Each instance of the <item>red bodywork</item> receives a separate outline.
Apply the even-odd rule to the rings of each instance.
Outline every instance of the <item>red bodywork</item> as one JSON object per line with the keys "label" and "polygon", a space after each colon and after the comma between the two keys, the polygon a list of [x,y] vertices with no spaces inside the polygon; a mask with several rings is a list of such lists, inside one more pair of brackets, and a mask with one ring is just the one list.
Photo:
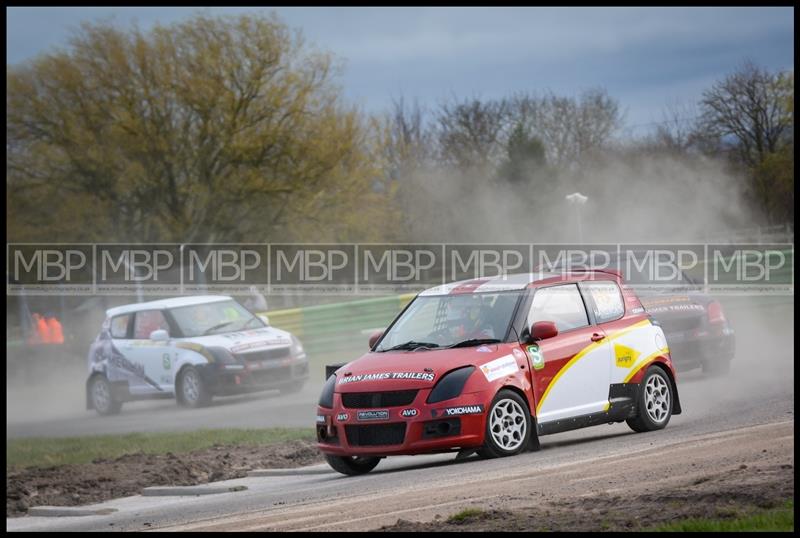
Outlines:
{"label": "red bodywork", "polygon": [[[378,456],[405,455],[440,452],[483,446],[486,426],[486,413],[495,395],[503,388],[514,390],[523,396],[534,419],[538,402],[555,376],[577,353],[603,336],[648,319],[636,295],[622,284],[617,273],[582,272],[564,274],[529,283],[528,288],[539,288],[555,284],[585,280],[613,280],[621,287],[626,312],[622,318],[614,321],[570,331],[539,342],[545,361],[544,368],[535,371],[525,350],[527,344],[508,342],[472,347],[418,352],[412,351],[370,352],[338,369],[332,408],[317,406],[317,427],[318,447],[324,453],[342,456]],[[344,427],[361,427],[381,424],[405,424],[401,442],[388,445],[357,446],[350,443]],[[436,383],[449,372],[470,365],[477,367],[466,382],[460,396],[441,402],[430,404],[426,402]],[[361,406],[347,406],[344,401],[349,394],[381,393],[418,390],[411,403],[401,405]],[[516,372],[491,381],[478,370],[478,365],[511,354],[517,362]],[[445,418],[460,418],[459,434],[431,437],[424,434],[425,426]],[[372,374],[383,374],[392,372],[433,373],[433,380],[413,379],[374,379],[341,383],[345,379]],[[629,382],[638,384],[648,366],[656,362],[662,364],[675,381],[675,371],[668,352],[641,366]],[[443,417],[443,409],[481,405],[482,412],[462,414],[454,417]],[[452,289],[449,293],[471,293],[488,279],[480,279],[462,284]],[[371,420],[358,420],[357,412],[370,410],[387,411],[389,415]],[[402,411],[410,409],[417,411],[404,416]]]}

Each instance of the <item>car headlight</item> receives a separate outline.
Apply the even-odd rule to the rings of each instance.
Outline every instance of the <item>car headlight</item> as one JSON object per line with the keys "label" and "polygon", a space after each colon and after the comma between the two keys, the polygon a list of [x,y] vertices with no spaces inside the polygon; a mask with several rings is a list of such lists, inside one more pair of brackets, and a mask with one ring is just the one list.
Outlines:
{"label": "car headlight", "polygon": [[333,399],[336,380],[336,374],[330,376],[323,387],[321,395],[318,404],[320,407],[331,408],[333,407]]}
{"label": "car headlight", "polygon": [[460,395],[468,378],[475,371],[475,366],[467,366],[449,372],[437,382],[427,399],[427,403],[434,403],[454,398]]}
{"label": "car headlight", "polygon": [[207,347],[206,350],[214,357],[214,362],[220,364],[224,369],[231,370],[239,370],[244,369],[244,366],[231,352],[224,348],[220,347]]}

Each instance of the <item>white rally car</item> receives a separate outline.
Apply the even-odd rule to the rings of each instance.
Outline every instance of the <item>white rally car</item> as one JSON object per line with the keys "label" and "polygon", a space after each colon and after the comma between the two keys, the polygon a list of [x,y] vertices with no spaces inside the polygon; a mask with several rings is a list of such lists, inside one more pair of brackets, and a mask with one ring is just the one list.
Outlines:
{"label": "white rally car", "polygon": [[298,392],[309,377],[308,361],[301,343],[291,333],[269,326],[265,317],[255,315],[229,296],[197,296],[161,300],[127,305],[109,309],[101,330],[91,347],[88,358],[87,407],[103,415],[118,413],[125,401],[156,398],[175,398],[180,405],[196,407],[208,404],[214,395],[224,395],[267,389],[279,389],[283,392]]}

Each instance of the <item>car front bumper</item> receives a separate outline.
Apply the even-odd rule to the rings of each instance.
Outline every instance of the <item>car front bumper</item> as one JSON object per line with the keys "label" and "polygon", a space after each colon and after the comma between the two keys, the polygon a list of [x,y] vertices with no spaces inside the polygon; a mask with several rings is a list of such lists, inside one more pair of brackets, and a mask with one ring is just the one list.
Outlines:
{"label": "car front bumper", "polygon": [[333,408],[317,407],[317,418],[316,427],[318,447],[323,453],[344,456],[354,455],[367,456],[407,455],[450,451],[463,448],[473,448],[483,445],[487,405],[485,401],[485,394],[481,392],[467,394],[442,402],[431,404],[424,403],[431,389],[419,390],[413,401],[406,405],[390,407],[346,407],[343,403],[341,394],[335,392]]}
{"label": "car front bumper", "polygon": [[250,368],[246,367],[233,369],[225,368],[226,365],[210,365],[205,371],[205,379],[214,395],[226,395],[272,389],[277,389],[302,383],[308,380],[309,376],[308,360],[299,360],[293,359],[269,368]]}

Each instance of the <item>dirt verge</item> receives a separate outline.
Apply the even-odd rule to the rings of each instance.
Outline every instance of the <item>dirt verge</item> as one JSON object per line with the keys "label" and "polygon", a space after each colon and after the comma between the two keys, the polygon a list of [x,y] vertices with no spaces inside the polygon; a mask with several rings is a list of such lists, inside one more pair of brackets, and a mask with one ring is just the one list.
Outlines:
{"label": "dirt verge", "polygon": [[298,440],[263,446],[241,446],[221,445],[178,455],[171,453],[157,455],[140,453],[126,455],[112,460],[98,459],[91,463],[10,470],[7,475],[7,517],[23,516],[30,507],[46,505],[55,506],[75,506],[92,504],[116,498],[140,494],[143,487],[152,486],[186,486],[244,477],[249,470],[260,468],[288,468],[313,464],[324,461],[314,442]]}
{"label": "dirt verge", "polygon": [[780,506],[794,495],[794,473],[792,464],[762,466],[743,465],[735,472],[703,476],[690,482],[655,493],[624,495],[601,494],[576,500],[562,499],[556,502],[547,501],[538,505],[511,510],[490,509],[485,511],[478,509],[464,513],[465,517],[445,518],[438,514],[432,522],[416,522],[400,519],[395,525],[380,527],[379,531],[425,532],[455,532],[472,531],[491,532],[514,531],[636,531],[662,524],[693,518],[732,518],[747,514],[758,508],[768,509]]}

